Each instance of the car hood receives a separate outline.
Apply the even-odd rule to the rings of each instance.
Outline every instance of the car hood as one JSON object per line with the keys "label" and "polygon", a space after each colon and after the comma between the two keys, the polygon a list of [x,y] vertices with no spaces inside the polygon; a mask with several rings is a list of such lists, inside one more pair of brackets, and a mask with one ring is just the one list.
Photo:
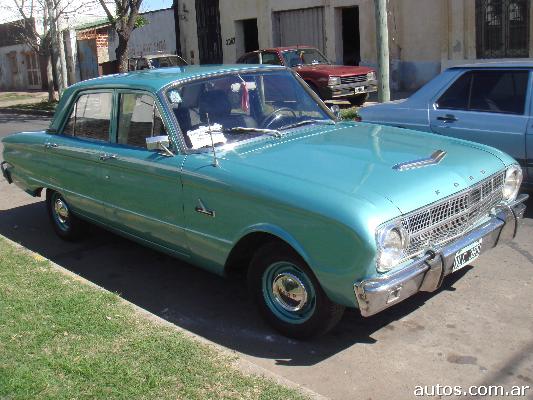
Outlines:
{"label": "car hood", "polygon": [[[281,179],[285,176],[306,181],[310,184],[339,191],[354,197],[372,198],[377,195],[387,198],[404,214],[453,194],[505,168],[507,161],[498,156],[504,153],[492,152],[491,148],[464,141],[421,132],[384,126],[360,123],[339,123],[335,126],[315,125],[295,130],[280,139],[267,138],[262,146],[242,145],[224,157],[234,159],[248,168],[258,168],[270,171]],[[401,171],[393,168],[397,164],[427,158],[439,149],[447,154],[438,164],[415,169]]]}
{"label": "car hood", "polygon": [[304,73],[308,71],[318,72],[322,72],[332,76],[349,76],[366,74],[374,70],[368,67],[354,66],[333,65],[325,64],[317,64],[315,65],[304,65],[296,67],[296,71]]}

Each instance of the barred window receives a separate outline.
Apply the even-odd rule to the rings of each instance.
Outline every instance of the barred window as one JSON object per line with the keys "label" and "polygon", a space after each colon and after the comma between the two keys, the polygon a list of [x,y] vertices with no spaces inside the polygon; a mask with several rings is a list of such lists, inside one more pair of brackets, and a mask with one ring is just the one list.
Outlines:
{"label": "barred window", "polygon": [[512,58],[529,57],[529,28],[530,0],[476,0],[476,38],[477,58]]}

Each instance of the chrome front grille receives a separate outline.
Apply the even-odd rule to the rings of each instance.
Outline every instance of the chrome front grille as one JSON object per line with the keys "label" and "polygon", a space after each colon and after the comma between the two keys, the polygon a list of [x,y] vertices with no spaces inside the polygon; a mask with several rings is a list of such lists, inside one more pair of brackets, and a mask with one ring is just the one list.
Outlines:
{"label": "chrome front grille", "polygon": [[467,232],[491,212],[492,208],[502,202],[502,195],[505,172],[501,172],[486,179],[471,188],[422,209],[406,215],[401,220],[402,225],[408,233],[410,238],[409,245],[405,252],[405,258],[409,258],[425,250],[442,245]]}
{"label": "chrome front grille", "polygon": [[361,75],[357,75],[353,76],[343,77],[340,78],[341,84],[350,84],[364,82],[367,80],[367,75],[365,74]]}

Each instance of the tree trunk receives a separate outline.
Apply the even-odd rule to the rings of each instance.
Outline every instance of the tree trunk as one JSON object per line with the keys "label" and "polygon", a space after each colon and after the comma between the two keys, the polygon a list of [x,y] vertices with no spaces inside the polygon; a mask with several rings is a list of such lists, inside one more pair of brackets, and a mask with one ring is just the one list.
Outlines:
{"label": "tree trunk", "polygon": [[128,40],[129,38],[122,34],[118,32],[118,45],[115,51],[116,55],[118,72],[120,73],[124,72],[128,72]]}
{"label": "tree trunk", "polygon": [[58,100],[56,94],[54,87],[54,84],[52,68],[52,58],[50,53],[49,51],[46,55],[46,73],[48,92],[48,100],[49,102],[56,101]]}

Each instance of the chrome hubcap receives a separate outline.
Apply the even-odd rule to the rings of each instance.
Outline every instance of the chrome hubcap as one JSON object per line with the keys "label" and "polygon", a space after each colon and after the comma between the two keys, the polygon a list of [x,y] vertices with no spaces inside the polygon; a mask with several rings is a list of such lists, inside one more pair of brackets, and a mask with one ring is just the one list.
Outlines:
{"label": "chrome hubcap", "polygon": [[69,211],[67,206],[62,199],[56,199],[55,203],[54,204],[54,209],[56,214],[59,221],[60,222],[64,224],[67,222],[69,215]]}
{"label": "chrome hubcap", "polygon": [[286,310],[292,312],[296,312],[301,310],[307,302],[308,296],[306,288],[300,279],[291,273],[285,272],[276,276],[272,285],[272,292],[276,301],[282,307]]}

